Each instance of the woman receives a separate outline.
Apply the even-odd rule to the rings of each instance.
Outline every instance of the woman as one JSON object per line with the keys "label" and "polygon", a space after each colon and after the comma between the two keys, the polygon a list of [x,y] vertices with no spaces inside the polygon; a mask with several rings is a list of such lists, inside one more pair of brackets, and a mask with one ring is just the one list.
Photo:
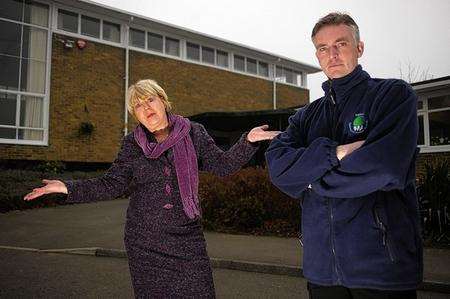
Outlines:
{"label": "woman", "polygon": [[171,297],[191,297],[214,298],[215,294],[211,269],[200,220],[201,212],[198,196],[198,169],[208,171],[221,176],[227,175],[237,170],[247,162],[257,150],[256,141],[269,140],[276,136],[279,132],[265,131],[268,126],[256,127],[246,134],[228,151],[224,152],[217,147],[202,125],[192,122],[185,118],[170,113],[171,106],[165,91],[153,80],[141,80],[129,88],[127,102],[129,111],[140,123],[133,132],[124,137],[120,152],[110,168],[101,178],[75,181],[43,180],[44,186],[36,189],[25,196],[24,200],[32,200],[45,194],[54,193],[66,193],[68,202],[87,202],[118,197],[128,192],[130,196],[124,239],[134,291],[136,297],[166,298]]}

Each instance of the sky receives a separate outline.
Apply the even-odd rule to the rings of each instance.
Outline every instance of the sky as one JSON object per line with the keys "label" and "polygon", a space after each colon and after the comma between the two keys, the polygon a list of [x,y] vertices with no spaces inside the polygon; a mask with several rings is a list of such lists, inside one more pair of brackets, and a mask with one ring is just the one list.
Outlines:
{"label": "sky", "polygon": [[[221,38],[246,45],[319,67],[310,37],[311,31],[318,19],[330,12],[337,11],[349,13],[360,27],[361,40],[365,43],[365,51],[359,62],[372,77],[385,78],[399,78],[401,73],[407,74],[409,69],[415,69],[421,74],[414,77],[419,80],[436,78],[450,75],[450,23],[448,19],[450,8],[450,0],[379,0],[375,1],[361,0],[310,0],[281,0],[277,1],[257,0],[162,0],[94,0],[95,2]],[[327,77],[322,72],[307,76],[311,101],[324,95],[320,85]]]}

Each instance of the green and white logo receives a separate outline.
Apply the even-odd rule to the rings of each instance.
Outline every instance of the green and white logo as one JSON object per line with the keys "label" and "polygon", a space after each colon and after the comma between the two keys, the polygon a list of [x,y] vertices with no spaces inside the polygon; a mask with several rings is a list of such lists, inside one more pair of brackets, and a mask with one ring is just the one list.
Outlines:
{"label": "green and white logo", "polygon": [[365,131],[367,127],[367,123],[368,123],[364,114],[362,113],[358,114],[355,114],[355,116],[352,122],[349,123],[349,128],[351,132],[355,134],[359,134]]}

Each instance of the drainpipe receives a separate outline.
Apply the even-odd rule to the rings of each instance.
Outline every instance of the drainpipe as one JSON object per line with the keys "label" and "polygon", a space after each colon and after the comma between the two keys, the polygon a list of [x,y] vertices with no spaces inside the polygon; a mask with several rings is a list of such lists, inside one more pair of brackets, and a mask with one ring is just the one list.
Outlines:
{"label": "drainpipe", "polygon": [[[128,134],[128,116],[127,101],[127,97],[129,81],[129,48],[128,44],[129,40],[129,25],[126,25],[125,28],[125,78],[124,76],[125,83],[125,87],[124,114],[124,136]],[[131,23],[131,18],[130,21]]]}

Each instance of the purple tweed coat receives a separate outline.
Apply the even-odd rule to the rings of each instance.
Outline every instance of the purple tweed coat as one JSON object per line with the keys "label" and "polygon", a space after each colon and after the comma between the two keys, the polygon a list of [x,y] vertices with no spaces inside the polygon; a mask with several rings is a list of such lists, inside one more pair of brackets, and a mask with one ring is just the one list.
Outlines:
{"label": "purple tweed coat", "polygon": [[[159,158],[154,160],[146,158],[134,139],[133,132],[124,137],[121,149],[115,161],[103,176],[93,179],[65,182],[68,189],[67,202],[88,202],[115,198],[126,194],[130,194],[130,202],[127,211],[124,240],[128,258],[134,293],[137,298],[215,298],[213,279],[200,219],[190,219],[184,214],[174,165],[172,148],[168,150]],[[232,148],[225,152],[218,148],[203,126],[197,123],[191,122],[191,136],[197,156],[200,170],[223,176],[231,174],[247,163],[256,151],[258,147],[247,142],[245,134]],[[149,138],[154,140],[153,136],[147,132]]]}

